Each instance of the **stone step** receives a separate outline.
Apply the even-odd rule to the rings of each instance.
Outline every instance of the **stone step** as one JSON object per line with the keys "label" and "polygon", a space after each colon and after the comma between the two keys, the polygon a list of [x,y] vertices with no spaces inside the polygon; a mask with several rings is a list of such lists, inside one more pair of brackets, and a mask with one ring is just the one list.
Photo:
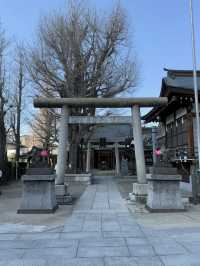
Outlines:
{"label": "stone step", "polygon": [[115,174],[115,170],[93,170],[92,174],[93,172],[93,175],[98,176],[114,176]]}
{"label": "stone step", "polygon": [[65,183],[72,182],[83,182],[89,184],[91,184],[92,174],[90,173],[86,173],[82,174],[65,174],[64,181]]}
{"label": "stone step", "polygon": [[181,175],[175,174],[157,174],[153,173],[155,174],[147,174],[146,176],[148,181],[149,180],[152,181],[150,180],[166,181],[181,181]]}

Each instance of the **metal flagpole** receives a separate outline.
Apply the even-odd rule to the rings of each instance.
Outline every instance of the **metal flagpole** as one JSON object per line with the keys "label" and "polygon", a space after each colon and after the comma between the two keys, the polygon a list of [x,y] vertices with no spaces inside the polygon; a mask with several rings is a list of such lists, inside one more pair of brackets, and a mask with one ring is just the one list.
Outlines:
{"label": "metal flagpole", "polygon": [[196,61],[196,56],[195,39],[195,31],[194,26],[193,9],[193,0],[189,0],[190,2],[190,11],[191,29],[192,47],[193,65],[193,79],[194,85],[195,103],[196,121],[197,133],[198,151],[198,167],[200,171],[200,127],[199,110],[198,94],[197,79]]}

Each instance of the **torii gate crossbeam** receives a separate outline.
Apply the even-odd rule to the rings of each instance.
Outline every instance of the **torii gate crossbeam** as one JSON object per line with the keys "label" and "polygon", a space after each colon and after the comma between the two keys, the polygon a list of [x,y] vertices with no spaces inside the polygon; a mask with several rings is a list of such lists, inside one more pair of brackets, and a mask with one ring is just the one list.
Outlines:
{"label": "torii gate crossbeam", "polygon": [[167,104],[168,100],[167,97],[155,97],[133,98],[48,98],[38,97],[38,98],[34,100],[34,106],[37,107],[55,108],[59,108],[65,105],[69,107],[86,107],[107,108],[105,107],[118,108],[131,107],[135,105],[142,107],[151,107],[156,106],[163,105]]}

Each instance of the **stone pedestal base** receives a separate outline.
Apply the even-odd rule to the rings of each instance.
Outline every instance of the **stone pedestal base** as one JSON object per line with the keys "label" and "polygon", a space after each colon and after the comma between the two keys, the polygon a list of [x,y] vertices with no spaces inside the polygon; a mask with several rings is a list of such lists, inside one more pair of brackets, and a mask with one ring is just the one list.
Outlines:
{"label": "stone pedestal base", "polygon": [[129,196],[130,200],[135,201],[141,202],[142,203],[146,203],[147,193],[147,184],[145,184],[133,183],[133,192],[129,194]]}
{"label": "stone pedestal base", "polygon": [[69,187],[65,184],[61,185],[55,185],[56,197],[57,203],[60,205],[67,205],[72,203],[72,197],[67,191],[67,187]]}
{"label": "stone pedestal base", "polygon": [[23,185],[22,188],[23,189],[22,194],[22,198],[20,207],[18,211],[16,212],[21,213],[53,213],[58,207],[56,200],[55,191],[55,176],[53,175],[23,175],[22,178]]}
{"label": "stone pedestal base", "polygon": [[65,174],[65,178],[64,181],[67,182],[82,182],[88,184],[86,185],[90,185],[92,182],[91,183],[92,179],[92,174],[90,173],[76,174],[72,174],[68,173],[70,174]]}
{"label": "stone pedestal base", "polygon": [[171,212],[184,211],[184,207],[182,202],[180,190],[180,183],[181,177],[178,175],[152,175],[150,174],[147,179],[148,181],[148,194],[146,208],[152,212]]}
{"label": "stone pedestal base", "polygon": [[67,194],[67,187],[69,187],[65,184],[61,184],[63,185],[55,185],[55,189],[56,197],[58,196],[62,196]]}

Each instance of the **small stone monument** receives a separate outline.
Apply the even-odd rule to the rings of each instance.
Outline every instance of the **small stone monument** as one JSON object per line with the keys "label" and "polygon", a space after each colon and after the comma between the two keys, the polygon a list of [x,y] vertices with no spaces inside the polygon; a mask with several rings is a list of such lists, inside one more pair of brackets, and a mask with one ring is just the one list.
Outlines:
{"label": "small stone monument", "polygon": [[53,213],[58,207],[56,200],[55,189],[55,177],[54,170],[49,167],[48,162],[48,152],[44,150],[38,150],[36,149],[33,153],[31,159],[30,167],[27,169],[26,173],[22,178],[23,185],[22,186],[23,191],[22,192],[22,198],[20,206],[17,213]]}
{"label": "small stone monument", "polygon": [[192,196],[191,201],[195,204],[196,204],[200,203],[200,173],[199,169],[194,168],[192,171],[191,177],[192,181]]}
{"label": "small stone monument", "polygon": [[148,185],[148,194],[146,206],[149,211],[154,212],[171,212],[184,211],[184,205],[183,205],[181,196],[180,187],[181,176],[177,174],[177,169],[172,167],[160,167],[162,166],[157,167],[153,166],[155,167],[150,167],[150,174],[147,175]]}
{"label": "small stone monument", "polygon": [[121,165],[121,175],[124,176],[128,176],[128,160],[123,157],[122,156]]}

